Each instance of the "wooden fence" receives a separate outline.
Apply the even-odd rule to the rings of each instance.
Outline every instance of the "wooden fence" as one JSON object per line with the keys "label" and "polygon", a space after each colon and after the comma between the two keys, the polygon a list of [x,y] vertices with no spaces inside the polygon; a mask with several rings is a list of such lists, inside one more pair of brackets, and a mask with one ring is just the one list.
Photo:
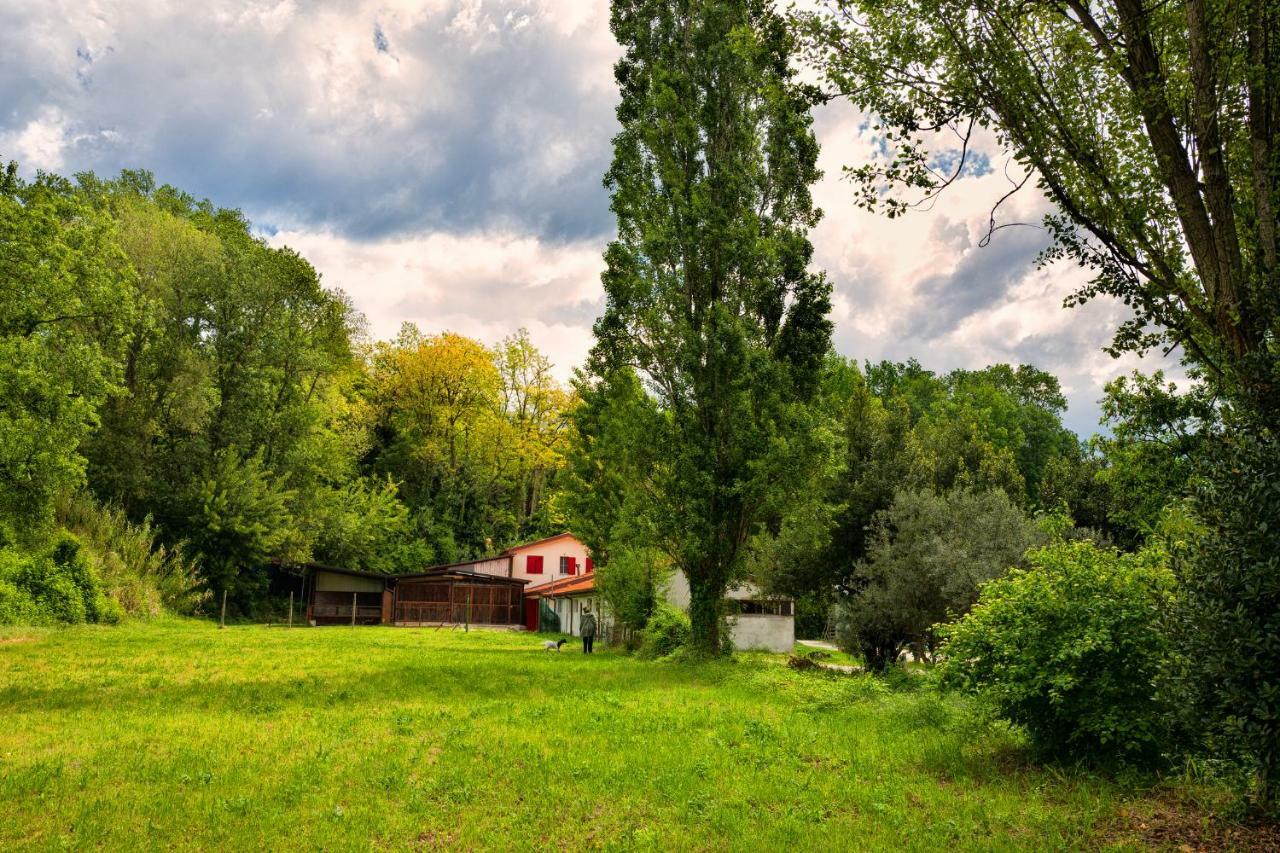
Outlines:
{"label": "wooden fence", "polygon": [[489,624],[516,625],[522,622],[522,590],[509,585],[479,584],[445,580],[412,581],[406,580],[397,586],[393,620],[399,624]]}

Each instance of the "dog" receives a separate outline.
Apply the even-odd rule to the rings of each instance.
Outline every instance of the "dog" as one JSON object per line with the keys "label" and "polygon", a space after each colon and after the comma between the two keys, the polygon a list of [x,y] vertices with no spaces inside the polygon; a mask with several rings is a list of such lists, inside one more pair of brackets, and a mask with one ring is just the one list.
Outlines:
{"label": "dog", "polygon": [[551,651],[553,650],[559,652],[561,647],[567,642],[564,638],[559,640],[548,640],[544,641],[544,651]]}

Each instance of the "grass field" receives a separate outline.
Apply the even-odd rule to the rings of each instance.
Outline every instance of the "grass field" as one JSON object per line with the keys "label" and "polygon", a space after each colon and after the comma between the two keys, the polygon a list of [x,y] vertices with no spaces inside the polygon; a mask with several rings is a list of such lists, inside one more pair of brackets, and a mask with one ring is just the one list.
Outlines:
{"label": "grass field", "polygon": [[1024,761],[1013,734],[974,721],[962,706],[924,686],[891,688],[869,677],[792,672],[777,657],[758,655],[705,666],[645,662],[614,653],[544,653],[538,637],[523,634],[380,628],[282,629],[173,621],[116,628],[0,629],[0,849],[97,848],[352,849],[421,847],[682,849],[1043,850],[1092,848],[1119,811],[1144,800],[1094,776],[1035,768]]}

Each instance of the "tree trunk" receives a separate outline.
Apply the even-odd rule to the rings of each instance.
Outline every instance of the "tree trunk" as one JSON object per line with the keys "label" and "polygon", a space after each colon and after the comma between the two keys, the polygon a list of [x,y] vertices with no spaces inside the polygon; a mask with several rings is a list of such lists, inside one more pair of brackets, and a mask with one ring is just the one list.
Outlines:
{"label": "tree trunk", "polygon": [[689,581],[690,593],[689,615],[691,622],[690,648],[695,654],[705,657],[714,657],[721,654],[720,619],[725,583],[715,581],[716,572],[709,572],[704,568],[698,577],[692,573],[686,572]]}

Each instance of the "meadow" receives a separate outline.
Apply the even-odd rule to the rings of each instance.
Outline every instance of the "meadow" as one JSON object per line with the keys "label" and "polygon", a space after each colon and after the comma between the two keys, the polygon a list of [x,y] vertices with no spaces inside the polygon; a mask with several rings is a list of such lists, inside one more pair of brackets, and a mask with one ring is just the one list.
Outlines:
{"label": "meadow", "polygon": [[431,629],[227,627],[197,621],[163,620],[114,628],[0,629],[0,849],[98,848],[257,849],[477,848],[991,850],[1141,849],[1116,821],[1155,809],[1163,796],[1087,773],[1037,767],[1026,759],[1018,736],[931,689],[926,678],[880,679],[790,670],[779,656],[750,655],[706,665],[643,661],[607,649],[593,656],[541,651],[541,638],[525,634]]}

